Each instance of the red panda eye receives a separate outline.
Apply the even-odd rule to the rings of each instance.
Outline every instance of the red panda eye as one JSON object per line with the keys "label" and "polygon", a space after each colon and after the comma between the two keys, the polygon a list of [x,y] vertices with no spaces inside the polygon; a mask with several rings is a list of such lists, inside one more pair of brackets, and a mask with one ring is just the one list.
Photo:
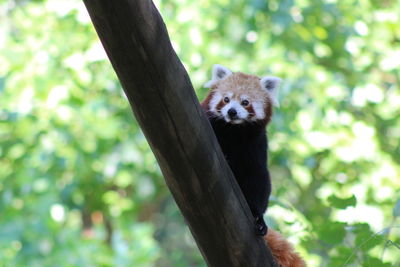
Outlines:
{"label": "red panda eye", "polygon": [[224,100],[225,103],[229,103],[230,101],[231,100],[227,97],[225,97]]}
{"label": "red panda eye", "polygon": [[241,105],[245,106],[249,105],[249,101],[247,100],[243,100],[241,103]]}

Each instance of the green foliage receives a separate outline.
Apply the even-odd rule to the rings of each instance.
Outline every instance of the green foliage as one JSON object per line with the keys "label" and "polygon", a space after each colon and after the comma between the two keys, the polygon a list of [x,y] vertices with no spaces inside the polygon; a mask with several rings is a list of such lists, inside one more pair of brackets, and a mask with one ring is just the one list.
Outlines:
{"label": "green foliage", "polygon": [[320,238],[321,241],[326,243],[330,245],[338,245],[342,243],[344,238],[346,234],[345,229],[344,230],[345,225],[344,223],[334,222],[330,222],[328,221],[320,226],[317,233]]}
{"label": "green foliage", "polygon": [[348,198],[339,198],[334,195],[333,195],[329,197],[328,198],[329,203],[332,207],[340,209],[345,209],[348,207],[352,206],[356,206],[356,198],[354,195]]}
{"label": "green foliage", "polygon": [[[266,216],[269,223],[286,235],[311,266],[400,266],[400,179],[400,70],[400,16],[400,1],[354,0],[268,0],[235,1],[217,0],[164,0],[157,3],[167,25],[174,47],[185,65],[200,98],[207,93],[201,85],[209,79],[212,64],[219,63],[237,71],[282,77],[284,81],[280,94],[281,107],[277,110],[269,127],[270,165],[274,188],[271,205]],[[0,1],[0,151],[0,266],[206,266],[180,214],[169,193],[153,155],[132,115],[127,101],[94,31],[82,1],[76,0]]]}

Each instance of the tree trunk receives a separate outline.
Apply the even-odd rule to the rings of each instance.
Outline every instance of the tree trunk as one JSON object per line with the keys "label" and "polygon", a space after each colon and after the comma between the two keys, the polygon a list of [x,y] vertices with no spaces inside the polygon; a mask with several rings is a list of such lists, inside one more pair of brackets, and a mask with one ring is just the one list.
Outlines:
{"label": "tree trunk", "polygon": [[274,266],[270,252],[266,247],[262,238],[255,235],[253,219],[246,202],[220,149],[211,127],[200,106],[186,71],[172,48],[164,22],[151,0],[84,0],[94,25],[131,105],[133,111],[156,157],[166,181],[208,265],[217,267],[234,266]]}

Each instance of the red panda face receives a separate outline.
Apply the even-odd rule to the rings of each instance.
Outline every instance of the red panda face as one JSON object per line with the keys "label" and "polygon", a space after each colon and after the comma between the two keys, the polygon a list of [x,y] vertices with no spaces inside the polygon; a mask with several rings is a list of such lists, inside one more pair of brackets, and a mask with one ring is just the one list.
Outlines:
{"label": "red panda face", "polygon": [[226,122],[234,124],[239,124],[245,121],[265,120],[265,105],[267,104],[262,101],[254,99],[249,95],[244,92],[241,92],[237,90],[220,90],[217,88],[215,88],[209,104],[209,111],[215,115],[223,118]]}
{"label": "red panda face", "polygon": [[211,115],[224,120],[228,123],[235,124],[240,124],[246,122],[261,122],[268,123],[272,114],[272,106],[277,105],[276,96],[276,89],[281,79],[274,77],[268,77],[260,78],[256,76],[242,73],[233,73],[228,69],[220,65],[215,65],[213,69],[213,78],[204,86],[212,88],[207,98],[203,101],[202,105]]}

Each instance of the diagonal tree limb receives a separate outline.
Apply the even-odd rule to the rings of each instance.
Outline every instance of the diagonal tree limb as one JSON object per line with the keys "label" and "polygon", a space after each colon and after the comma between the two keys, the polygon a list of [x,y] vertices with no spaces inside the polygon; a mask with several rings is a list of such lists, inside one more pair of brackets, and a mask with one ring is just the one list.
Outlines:
{"label": "diagonal tree limb", "polygon": [[222,153],[212,130],[200,106],[186,71],[172,48],[164,22],[151,0],[84,0],[96,30],[126,94],[136,117],[157,159],[167,183],[208,265],[217,267],[234,266],[275,266],[270,252],[266,247],[262,238],[255,236],[252,216],[245,200]]}

